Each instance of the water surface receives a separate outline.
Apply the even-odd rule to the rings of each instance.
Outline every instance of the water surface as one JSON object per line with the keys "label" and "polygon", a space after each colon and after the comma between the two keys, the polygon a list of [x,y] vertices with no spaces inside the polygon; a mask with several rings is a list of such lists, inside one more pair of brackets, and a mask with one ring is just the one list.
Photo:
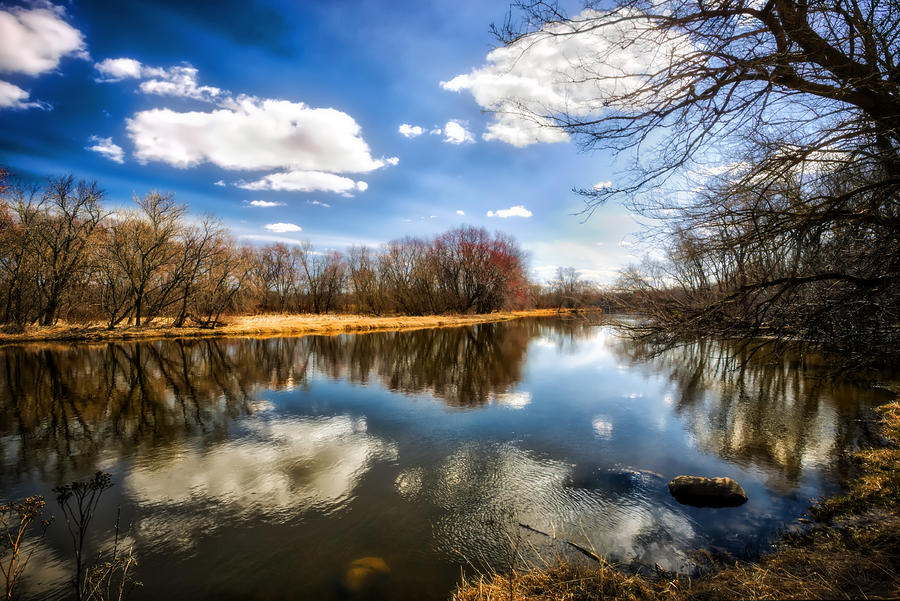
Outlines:
{"label": "water surface", "polygon": [[[859,383],[827,377],[818,365],[787,356],[775,361],[759,355],[749,361],[736,349],[710,340],[655,355],[650,348],[620,338],[608,327],[576,320],[536,319],[458,328],[321,337],[133,342],[96,345],[25,345],[0,348],[0,496],[6,500],[40,493],[52,499],[52,487],[102,470],[111,473],[115,486],[104,495],[90,542],[94,550],[111,547],[116,510],[140,561],[135,599],[342,599],[356,596],[347,569],[359,558],[380,558],[391,572],[378,581],[386,599],[445,599],[463,571],[565,553],[565,548],[516,526],[520,522],[574,541],[618,561],[689,572],[691,551],[711,547],[740,557],[758,554],[784,524],[796,521],[814,497],[835,491],[848,470],[848,454],[871,435],[870,407],[889,399]],[[57,522],[29,566],[25,592],[29,598],[65,598],[71,573],[65,528]],[[740,508],[698,509],[680,505],[669,496],[666,481],[678,474],[735,477],[751,498]]]}

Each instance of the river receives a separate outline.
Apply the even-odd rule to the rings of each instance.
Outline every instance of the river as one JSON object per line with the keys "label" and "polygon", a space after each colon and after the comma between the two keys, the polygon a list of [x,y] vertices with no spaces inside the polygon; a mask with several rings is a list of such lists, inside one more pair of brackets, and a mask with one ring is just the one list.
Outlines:
{"label": "river", "polygon": [[[66,599],[72,571],[71,545],[51,488],[101,470],[111,474],[114,486],[104,493],[89,533],[90,556],[112,547],[117,509],[121,511],[119,547],[133,547],[141,583],[131,599],[350,599],[373,592],[390,599],[446,599],[462,572],[546,560],[567,553],[565,546],[517,526],[521,523],[572,541],[619,562],[689,572],[696,549],[713,549],[741,558],[757,556],[785,525],[795,524],[814,497],[835,493],[850,469],[849,454],[873,436],[870,408],[891,398],[854,379],[830,377],[821,359],[757,354],[750,358],[738,347],[708,340],[661,352],[618,336],[609,326],[576,319],[527,319],[472,327],[333,336],[179,340],[93,344],[37,344],[0,347],[0,499],[43,494],[57,519],[27,567],[21,593],[28,599]],[[738,508],[702,509],[678,504],[668,493],[667,480],[679,474],[730,476],[742,484],[750,500]]]}

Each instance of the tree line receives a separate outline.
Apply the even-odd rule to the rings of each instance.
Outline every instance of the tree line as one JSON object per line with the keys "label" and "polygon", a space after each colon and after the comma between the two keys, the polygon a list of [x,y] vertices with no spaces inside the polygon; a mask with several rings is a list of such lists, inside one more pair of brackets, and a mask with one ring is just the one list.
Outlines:
{"label": "tree line", "polygon": [[61,321],[73,323],[102,321],[110,330],[121,324],[144,325],[164,317],[172,326],[215,326],[226,313],[283,312],[401,314],[483,313],[546,304],[552,289],[528,283],[525,254],[511,237],[470,226],[460,226],[432,238],[408,237],[374,248],[356,245],[345,252],[315,250],[309,242],[293,245],[278,243],[263,246],[241,245],[223,223],[211,215],[191,220],[187,208],[168,193],[152,192],[136,198],[131,209],[111,211],[104,208],[104,193],[96,182],[78,181],[73,176],[51,177],[44,186],[11,184],[5,171],[0,190],[0,321],[9,329],[20,329],[33,324],[51,326]]}

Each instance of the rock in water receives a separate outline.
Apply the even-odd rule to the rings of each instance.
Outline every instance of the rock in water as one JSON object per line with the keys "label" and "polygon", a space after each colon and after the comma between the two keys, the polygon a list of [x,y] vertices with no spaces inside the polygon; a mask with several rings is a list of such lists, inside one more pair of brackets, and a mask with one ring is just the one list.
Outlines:
{"label": "rock in water", "polygon": [[747,501],[747,495],[741,486],[734,480],[730,478],[709,478],[694,476],[687,476],[681,475],[671,480],[668,485],[671,494],[679,503],[702,507],[733,507],[741,505]]}
{"label": "rock in water", "polygon": [[371,556],[357,559],[350,564],[342,582],[343,599],[364,600],[379,600],[387,598],[387,580],[390,570],[388,564],[380,557]]}

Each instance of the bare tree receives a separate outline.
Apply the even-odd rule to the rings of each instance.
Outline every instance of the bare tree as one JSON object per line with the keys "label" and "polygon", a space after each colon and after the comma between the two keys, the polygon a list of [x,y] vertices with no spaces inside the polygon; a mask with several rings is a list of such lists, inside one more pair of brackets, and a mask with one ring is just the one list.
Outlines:
{"label": "bare tree", "polygon": [[111,270],[118,275],[107,279],[117,282],[127,281],[131,315],[136,326],[140,326],[145,316],[152,318],[167,306],[176,287],[169,276],[180,251],[177,241],[183,226],[181,220],[186,211],[184,206],[176,204],[173,195],[153,192],[135,200],[139,207],[139,211],[123,216],[114,227],[109,228],[105,259],[113,264]]}
{"label": "bare tree", "polygon": [[900,235],[900,66],[896,61],[900,36],[900,6],[892,0],[619,0],[613,4],[587,2],[584,12],[568,17],[556,5],[543,2],[522,3],[523,26],[496,28],[510,49],[528,53],[566,46],[556,84],[572,102],[542,104],[534,99],[510,97],[495,102],[495,109],[575,137],[584,149],[604,148],[629,152],[634,162],[618,182],[583,190],[586,216],[610,198],[623,198],[635,210],[659,224],[654,233],[667,255],[660,289],[632,270],[627,279],[640,291],[650,289],[659,314],[674,329],[708,331],[898,348],[900,341]]}
{"label": "bare tree", "polygon": [[35,228],[39,266],[39,286],[45,298],[40,319],[42,325],[51,325],[56,322],[64,295],[68,293],[75,279],[86,269],[88,259],[94,243],[94,233],[104,216],[101,204],[103,194],[96,182],[77,181],[70,175],[50,179],[41,200],[42,218]]}
{"label": "bare tree", "polygon": [[289,247],[281,242],[260,248],[257,252],[254,264],[254,272],[262,290],[263,296],[262,302],[267,307],[278,311],[297,310],[297,298],[300,286],[300,249]]}
{"label": "bare tree", "polygon": [[354,299],[355,308],[357,312],[369,311],[377,316],[384,312],[386,301],[383,291],[383,284],[379,279],[377,259],[372,250],[364,245],[360,247],[351,247],[347,259],[347,267],[349,287]]}
{"label": "bare tree", "polygon": [[40,193],[38,187],[21,184],[7,186],[0,218],[0,268],[2,275],[4,294],[3,322],[21,329],[39,317],[40,293],[37,285],[39,266],[37,247],[37,230],[41,221]]}

